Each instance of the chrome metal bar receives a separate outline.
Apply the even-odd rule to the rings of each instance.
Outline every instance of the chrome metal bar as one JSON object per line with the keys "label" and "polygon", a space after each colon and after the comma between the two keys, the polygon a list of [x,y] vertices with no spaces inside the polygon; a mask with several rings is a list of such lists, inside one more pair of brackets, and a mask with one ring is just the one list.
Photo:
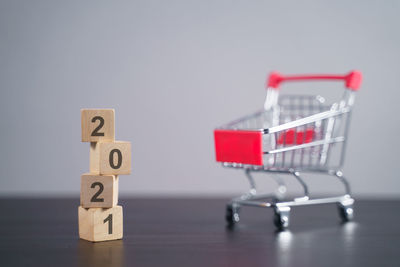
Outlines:
{"label": "chrome metal bar", "polygon": [[299,172],[297,171],[293,173],[294,176],[301,185],[303,188],[304,193],[304,197],[308,199],[309,197],[309,192],[308,187],[307,185],[301,177]]}
{"label": "chrome metal bar", "polygon": [[[331,117],[328,120],[328,122],[327,127],[325,131],[325,135],[324,140],[326,141],[331,140],[333,130],[334,130],[335,123],[337,118]],[[326,142],[323,145],[322,150],[320,156],[320,165],[324,165],[326,163],[327,159],[327,155],[329,148],[330,143]],[[335,103],[332,107],[332,110],[336,110],[338,109],[338,105],[336,104]]]}
{"label": "chrome metal bar", "polygon": [[336,197],[320,198],[303,200],[301,199],[292,201],[275,203],[276,206],[296,206],[307,205],[322,204],[333,203],[350,202],[354,202],[354,200],[348,195],[345,195]]}
{"label": "chrome metal bar", "polygon": [[345,136],[345,143],[344,141],[343,146],[341,152],[341,156],[339,166],[342,167],[344,163],[345,157],[345,153],[347,145],[348,132],[349,132],[350,125],[352,112],[350,111],[347,116],[346,121],[344,136]]}
{"label": "chrome metal bar", "polygon": [[273,203],[271,202],[253,201],[243,200],[239,200],[235,202],[239,203],[237,204],[249,206],[264,207],[272,207],[273,205]]}
{"label": "chrome metal bar", "polygon": [[316,141],[304,144],[293,146],[288,147],[284,147],[279,149],[263,152],[265,154],[270,154],[279,153],[287,151],[294,150],[298,149],[311,147],[320,145],[327,144],[342,142],[346,139],[345,138],[344,136],[340,136],[327,141],[325,140]]}
{"label": "chrome metal bar", "polygon": [[325,204],[332,203],[345,203],[349,205],[353,204],[355,200],[348,195],[342,195],[342,196],[322,198],[308,199],[299,198],[292,201],[274,202],[273,201],[269,202],[258,201],[240,200],[234,202],[241,205],[260,207],[273,207],[275,206],[280,207],[284,207],[288,206],[289,207],[307,205]]}
{"label": "chrome metal bar", "polygon": [[250,189],[249,193],[252,195],[256,195],[257,192],[256,187],[255,181],[251,174],[250,173],[251,170],[249,169],[245,169],[245,173],[247,177],[250,184]]}
{"label": "chrome metal bar", "polygon": [[327,111],[315,114],[308,117],[293,121],[289,122],[276,126],[274,126],[270,128],[264,129],[265,134],[278,132],[281,131],[293,128],[307,124],[316,122],[317,121],[325,119],[349,112],[351,110],[350,109],[346,107],[344,108],[339,110]]}
{"label": "chrome metal bar", "polygon": [[342,172],[341,171],[337,171],[335,174],[335,175],[343,184],[344,185],[346,194],[349,195],[351,194],[351,190],[350,185],[346,178],[344,177]]}

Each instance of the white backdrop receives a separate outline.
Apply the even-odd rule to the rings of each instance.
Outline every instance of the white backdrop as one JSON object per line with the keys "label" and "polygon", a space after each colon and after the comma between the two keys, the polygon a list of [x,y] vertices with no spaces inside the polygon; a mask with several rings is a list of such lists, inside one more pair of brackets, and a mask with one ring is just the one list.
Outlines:
{"label": "white backdrop", "polygon": [[[355,194],[366,196],[400,196],[400,183],[395,169],[398,164],[399,132],[398,104],[400,93],[400,33],[398,29],[400,6],[398,1],[315,1],[299,3],[292,1],[100,1],[0,1],[0,116],[1,120],[0,195],[79,195],[80,175],[89,169],[89,144],[80,142],[80,108],[110,107],[116,109],[116,139],[132,142],[133,174],[120,178],[120,192],[124,195],[231,195],[246,190],[247,184],[242,172],[223,168],[214,161],[213,128],[262,107],[265,91],[263,87],[266,74],[274,69],[284,73],[344,73],[352,69],[360,69],[364,75],[364,82],[357,99],[344,171],[352,182]],[[316,177],[312,179],[314,191],[325,193],[338,189],[334,184]],[[343,87],[338,83],[333,85],[318,84],[319,93],[338,98]],[[306,84],[288,86],[287,90],[309,90]],[[260,177],[260,183],[268,189],[273,183]]]}

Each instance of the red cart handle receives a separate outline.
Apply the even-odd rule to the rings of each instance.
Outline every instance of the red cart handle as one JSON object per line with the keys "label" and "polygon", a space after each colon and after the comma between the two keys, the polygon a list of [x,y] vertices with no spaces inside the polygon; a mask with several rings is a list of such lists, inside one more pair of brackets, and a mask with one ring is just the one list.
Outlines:
{"label": "red cart handle", "polygon": [[322,74],[314,75],[304,75],[284,76],[277,72],[271,72],[267,81],[267,88],[279,89],[280,82],[289,81],[313,80],[341,80],[345,81],[345,87],[356,92],[359,88],[362,80],[362,76],[361,72],[355,70],[345,75],[326,75]]}

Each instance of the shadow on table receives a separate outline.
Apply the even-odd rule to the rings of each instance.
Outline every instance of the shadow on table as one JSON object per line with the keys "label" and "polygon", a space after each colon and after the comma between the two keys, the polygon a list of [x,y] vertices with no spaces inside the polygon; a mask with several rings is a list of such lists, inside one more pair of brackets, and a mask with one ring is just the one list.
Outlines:
{"label": "shadow on table", "polygon": [[124,249],[123,240],[100,242],[95,243],[83,240],[79,240],[78,249],[78,266],[94,266],[98,267],[105,266],[109,266],[118,267],[123,266],[124,262]]}

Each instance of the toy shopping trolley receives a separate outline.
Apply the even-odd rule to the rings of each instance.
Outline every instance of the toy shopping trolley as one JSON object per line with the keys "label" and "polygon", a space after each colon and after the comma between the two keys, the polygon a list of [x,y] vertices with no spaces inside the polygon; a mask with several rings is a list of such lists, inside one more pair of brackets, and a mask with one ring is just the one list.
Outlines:
{"label": "toy shopping trolley", "polygon": [[[260,111],[227,124],[214,130],[216,160],[226,167],[243,168],[250,184],[249,192],[232,200],[227,206],[226,215],[227,222],[232,225],[239,221],[239,210],[241,206],[270,207],[274,209],[274,223],[280,230],[289,227],[289,216],[291,207],[316,204],[337,203],[341,219],[345,221],[352,220],[354,199],[350,196],[350,187],[341,170],[344,162],[345,149],[351,113],[356,93],[360,86],[362,77],[360,72],[353,71],[346,75],[316,75],[284,76],[275,72],[271,73],[267,82],[267,95],[263,109]],[[281,83],[289,81],[305,81],[308,80],[341,80],[345,82],[346,89],[341,100],[331,105],[325,104],[325,99],[320,96],[291,95],[279,97],[279,88]],[[343,184],[345,193],[339,196],[319,198],[310,198],[308,187],[302,177],[302,173],[314,173],[336,177]],[[268,172],[278,185],[276,194],[257,194],[256,185],[251,172]],[[284,198],[286,187],[281,178],[281,174],[290,174],[301,185],[304,191],[303,196],[288,200]]]}

